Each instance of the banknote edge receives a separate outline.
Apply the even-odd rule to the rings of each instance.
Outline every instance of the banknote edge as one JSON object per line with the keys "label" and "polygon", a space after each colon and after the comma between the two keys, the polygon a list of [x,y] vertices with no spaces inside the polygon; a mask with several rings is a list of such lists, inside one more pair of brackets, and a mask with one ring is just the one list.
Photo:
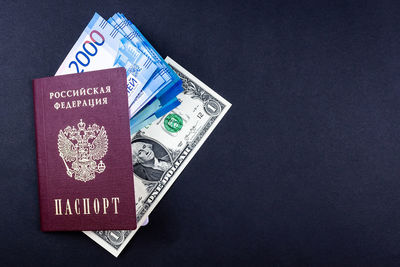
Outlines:
{"label": "banknote edge", "polygon": [[130,241],[135,234],[140,228],[139,225],[137,229],[130,232],[125,241],[117,250],[92,231],[83,231],[83,233],[93,240],[93,241],[106,250],[110,253],[115,257],[117,258],[126,246]]}
{"label": "banknote edge", "polygon": [[219,121],[223,118],[227,112],[232,106],[232,104],[227,100],[199,79],[188,71],[178,63],[168,56],[164,59],[170,66],[171,64],[180,71],[198,84],[199,86],[204,87],[208,90],[217,98],[227,106],[225,112],[222,112],[222,115],[220,120],[217,120],[217,124],[214,125],[218,125]]}

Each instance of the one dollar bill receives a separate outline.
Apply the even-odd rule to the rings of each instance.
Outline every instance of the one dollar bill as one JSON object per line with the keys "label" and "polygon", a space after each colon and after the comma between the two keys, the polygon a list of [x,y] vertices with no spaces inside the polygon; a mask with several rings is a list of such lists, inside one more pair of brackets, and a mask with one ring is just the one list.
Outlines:
{"label": "one dollar bill", "polygon": [[[170,58],[166,57],[166,61],[182,80],[184,92],[177,96],[181,105],[131,136],[133,160],[137,218],[138,226],[143,224],[152,211],[168,190],[207,138],[229,109],[231,104]],[[123,230],[115,231],[89,231],[83,232],[112,254],[117,257],[135,234],[139,228],[134,231]]]}

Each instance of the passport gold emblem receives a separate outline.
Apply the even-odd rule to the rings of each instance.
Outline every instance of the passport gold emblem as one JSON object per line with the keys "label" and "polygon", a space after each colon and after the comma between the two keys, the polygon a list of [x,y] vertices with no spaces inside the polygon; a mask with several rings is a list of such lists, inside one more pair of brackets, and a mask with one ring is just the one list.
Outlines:
{"label": "passport gold emblem", "polygon": [[[86,182],[94,179],[96,173],[101,173],[105,171],[106,166],[101,159],[105,156],[108,150],[108,137],[105,128],[94,123],[86,128],[86,124],[80,118],[80,122],[77,125],[78,128],[67,126],[64,130],[60,130],[58,136],[58,146],[59,154],[65,164],[68,176],[73,177],[74,175],[75,180]],[[72,162],[71,167],[68,166],[67,162]]]}

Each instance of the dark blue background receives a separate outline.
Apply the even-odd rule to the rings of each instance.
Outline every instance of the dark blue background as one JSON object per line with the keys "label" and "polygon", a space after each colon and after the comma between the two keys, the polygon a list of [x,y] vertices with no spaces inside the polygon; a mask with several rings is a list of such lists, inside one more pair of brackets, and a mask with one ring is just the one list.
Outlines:
{"label": "dark blue background", "polygon": [[[1,1],[0,12],[1,60],[0,115],[0,157],[1,265],[106,265],[117,264],[133,266],[201,266],[205,265],[240,266],[342,266],[346,265],[375,266],[400,265],[400,3],[379,1],[204,1],[78,1],[74,3],[50,1]],[[171,57],[231,102],[233,106],[152,214],[150,225],[140,230],[117,259],[81,233],[40,233],[31,79],[53,75],[95,12],[107,18],[115,12],[121,11],[136,24],[163,56]]]}

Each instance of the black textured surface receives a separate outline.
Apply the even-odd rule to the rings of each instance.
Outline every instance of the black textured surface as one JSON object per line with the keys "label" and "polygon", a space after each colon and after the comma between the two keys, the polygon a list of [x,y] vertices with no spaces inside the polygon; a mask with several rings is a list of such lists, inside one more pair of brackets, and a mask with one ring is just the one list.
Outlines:
{"label": "black textured surface", "polygon": [[[78,1],[74,3],[50,1],[1,1],[0,10],[1,61],[0,116],[0,157],[1,265],[60,265],[199,266],[205,265],[238,266],[270,265],[295,266],[339,266],[352,265],[367,266],[400,265],[400,253],[400,4],[380,1],[267,1],[207,1],[194,2],[182,1]],[[106,19],[115,12],[121,11],[136,24],[163,56],[170,56],[234,105],[152,214],[149,226],[142,228],[117,259],[81,233],[42,233],[39,229],[39,219],[31,79],[53,75],[96,10]]]}

